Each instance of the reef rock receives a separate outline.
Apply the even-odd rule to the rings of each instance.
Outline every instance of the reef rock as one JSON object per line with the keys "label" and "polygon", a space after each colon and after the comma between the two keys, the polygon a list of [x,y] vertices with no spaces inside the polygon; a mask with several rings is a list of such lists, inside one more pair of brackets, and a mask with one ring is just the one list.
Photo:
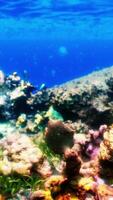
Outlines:
{"label": "reef rock", "polygon": [[45,108],[46,110],[52,104],[57,110],[57,111],[61,113],[65,121],[66,120],[70,119],[68,120],[76,121],[81,120],[81,121],[89,126],[94,127],[98,127],[102,124],[106,124],[110,125],[113,121],[113,67],[110,68],[110,67],[103,70],[96,72],[93,73],[82,78],[73,80],[59,86],[56,86],[50,89],[45,89],[47,90],[37,92],[33,97],[29,99],[29,104],[32,105],[33,109],[38,109],[40,110]]}

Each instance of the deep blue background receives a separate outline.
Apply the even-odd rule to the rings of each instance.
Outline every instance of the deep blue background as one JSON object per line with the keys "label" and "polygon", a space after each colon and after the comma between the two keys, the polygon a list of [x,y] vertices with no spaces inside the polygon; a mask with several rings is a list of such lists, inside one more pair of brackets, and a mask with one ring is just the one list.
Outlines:
{"label": "deep blue background", "polygon": [[12,1],[6,0],[8,1],[0,1],[0,69],[4,70],[8,74],[16,71],[23,76],[23,71],[27,69],[28,75],[28,79],[36,85],[39,85],[44,82],[48,87],[65,82],[74,78],[82,76],[96,70],[102,69],[102,68],[113,65],[113,1],[95,1],[91,0],[87,1],[79,0],[60,0],[56,1],[52,0],[25,0]]}

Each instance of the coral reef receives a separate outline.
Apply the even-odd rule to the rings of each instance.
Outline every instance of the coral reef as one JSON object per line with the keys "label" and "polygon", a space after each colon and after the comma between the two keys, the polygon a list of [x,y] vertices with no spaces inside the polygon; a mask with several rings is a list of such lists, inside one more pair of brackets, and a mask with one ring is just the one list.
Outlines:
{"label": "coral reef", "polygon": [[7,77],[1,70],[0,72],[0,200],[15,200],[19,199],[24,200],[93,200],[108,200],[113,199],[113,124],[113,77],[113,67],[110,68],[100,71],[77,80],[49,89],[45,88],[37,92],[33,85],[27,81],[21,79],[21,77],[15,72]]}

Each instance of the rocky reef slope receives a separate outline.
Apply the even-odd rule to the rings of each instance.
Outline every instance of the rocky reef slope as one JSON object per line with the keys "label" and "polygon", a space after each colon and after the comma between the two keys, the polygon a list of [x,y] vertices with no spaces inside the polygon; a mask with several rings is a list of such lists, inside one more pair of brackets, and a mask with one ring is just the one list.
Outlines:
{"label": "rocky reef slope", "polygon": [[66,120],[68,119],[72,119],[73,121],[82,120],[82,122],[86,123],[91,126],[98,126],[102,123],[112,123],[112,116],[113,110],[112,112],[113,106],[112,108],[113,100],[113,67],[111,67],[91,74],[82,78],[71,81],[64,84],[42,92],[38,92],[34,97],[32,100],[34,107],[42,109],[42,106],[46,108],[47,106],[52,104],[53,105],[63,114]]}

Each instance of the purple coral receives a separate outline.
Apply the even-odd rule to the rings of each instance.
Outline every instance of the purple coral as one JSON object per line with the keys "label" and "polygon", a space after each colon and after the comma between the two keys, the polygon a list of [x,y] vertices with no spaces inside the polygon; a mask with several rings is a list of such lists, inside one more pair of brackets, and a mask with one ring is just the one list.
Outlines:
{"label": "purple coral", "polygon": [[105,130],[106,132],[107,126],[108,125],[101,125],[99,129],[100,130],[89,130],[88,134],[90,139],[89,143],[87,144],[86,153],[87,155],[93,159],[97,156],[99,152],[100,144],[102,140]]}

